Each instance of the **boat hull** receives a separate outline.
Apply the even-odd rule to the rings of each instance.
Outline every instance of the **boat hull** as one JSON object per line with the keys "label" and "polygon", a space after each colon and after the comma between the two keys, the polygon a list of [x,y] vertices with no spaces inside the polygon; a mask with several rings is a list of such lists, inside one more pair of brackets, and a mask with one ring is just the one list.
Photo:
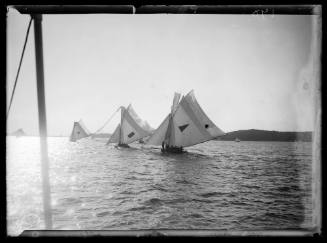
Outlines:
{"label": "boat hull", "polygon": [[187,151],[184,151],[182,147],[167,147],[169,148],[165,147],[167,148],[162,148],[161,151],[163,153],[173,153],[177,154],[184,153]]}
{"label": "boat hull", "polygon": [[128,148],[129,148],[131,147],[127,144],[118,144],[117,147]]}

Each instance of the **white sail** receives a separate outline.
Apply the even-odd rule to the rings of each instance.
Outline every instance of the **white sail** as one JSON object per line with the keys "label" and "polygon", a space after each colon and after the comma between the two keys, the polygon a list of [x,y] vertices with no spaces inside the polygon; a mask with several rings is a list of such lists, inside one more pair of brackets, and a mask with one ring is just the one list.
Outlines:
{"label": "white sail", "polygon": [[171,129],[172,133],[170,138],[169,145],[185,147],[193,145],[207,141],[224,134],[207,116],[199,105],[194,95],[192,90],[189,94],[182,98],[178,106],[176,111],[173,116]]}
{"label": "white sail", "polygon": [[153,145],[161,145],[165,138],[168,127],[169,121],[169,116],[170,116],[169,114],[155,131],[146,143],[146,144]]}
{"label": "white sail", "polygon": [[175,91],[174,95],[173,104],[171,108],[171,114],[172,114],[176,111],[179,101],[181,95],[180,93],[176,93]]}
{"label": "white sail", "polygon": [[72,132],[70,137],[70,141],[74,142],[82,138],[89,136],[89,133],[83,128],[79,122],[74,122],[74,124]]}
{"label": "white sail", "polygon": [[150,132],[150,131],[154,130],[147,122],[147,121],[141,119],[136,113],[131,104],[127,107],[127,110],[131,116],[140,127],[145,130]]}
{"label": "white sail", "polygon": [[192,90],[190,93],[185,96],[186,101],[190,104],[190,106],[195,114],[201,122],[205,127],[206,129],[210,134],[213,138],[219,136],[226,134],[218,127],[213,123],[205,113],[201,107],[198,103],[194,95],[194,91]]}
{"label": "white sail", "polygon": [[171,118],[175,111],[176,111],[181,94],[176,92],[174,94],[173,103],[171,107],[171,111],[170,113],[161,124],[155,131],[152,136],[151,136],[147,142],[147,144],[154,145],[161,145],[164,140],[166,142],[164,143],[169,143],[170,139],[171,134],[172,136],[171,128],[172,124],[172,120]]}
{"label": "white sail", "polygon": [[142,138],[150,135],[150,132],[142,128],[134,119],[131,115],[129,111],[130,110],[125,110],[123,116],[122,122],[121,131],[120,143],[127,144],[131,143],[138,140]]}
{"label": "white sail", "polygon": [[147,143],[153,145],[161,145],[164,140],[169,146],[185,147],[190,146],[214,139],[216,137],[224,134],[225,133],[213,123],[204,112],[198,103],[194,95],[193,90],[178,102],[181,95],[175,92],[173,104],[171,108],[171,113],[169,114],[150,138]]}
{"label": "white sail", "polygon": [[136,113],[133,109],[131,105],[130,104],[128,108],[121,107],[121,123],[119,124],[107,143],[107,144],[111,143],[128,144],[141,139],[150,135],[150,132],[143,128],[142,129],[142,125],[146,125],[147,123],[140,119]]}
{"label": "white sail", "polygon": [[79,123],[79,124],[85,132],[89,135],[92,133],[86,128],[86,127],[83,121],[82,120],[81,118],[78,123]]}
{"label": "white sail", "polygon": [[120,129],[120,124],[118,124],[118,125],[114,132],[109,139],[107,143],[107,144],[112,143],[119,143]]}

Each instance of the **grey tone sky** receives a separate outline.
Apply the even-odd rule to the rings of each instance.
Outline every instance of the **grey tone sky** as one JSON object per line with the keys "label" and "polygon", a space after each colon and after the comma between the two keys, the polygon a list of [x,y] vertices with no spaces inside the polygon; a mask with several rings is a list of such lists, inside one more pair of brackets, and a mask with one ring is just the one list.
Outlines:
{"label": "grey tone sky", "polygon": [[[313,129],[313,114],[314,84],[316,76],[313,72],[312,41],[316,33],[312,27],[314,16],[276,15],[270,16],[236,15],[170,15],[166,14],[145,15],[43,15],[43,34],[46,102],[49,135],[69,135],[73,127],[73,122],[82,118],[87,128],[92,132],[101,127],[107,118],[121,105],[127,106],[130,102],[141,118],[146,120],[156,129],[169,112],[175,90],[184,94],[193,89],[200,105],[215,124],[225,132],[242,129],[259,129],[285,131],[307,131]],[[33,26],[32,25],[20,76],[8,123],[9,133],[21,127],[29,134],[38,134],[38,127]],[[11,9],[7,18],[7,101],[12,90],[29,19],[29,15],[22,15]],[[119,121],[119,112],[114,118],[103,131],[113,133]]]}

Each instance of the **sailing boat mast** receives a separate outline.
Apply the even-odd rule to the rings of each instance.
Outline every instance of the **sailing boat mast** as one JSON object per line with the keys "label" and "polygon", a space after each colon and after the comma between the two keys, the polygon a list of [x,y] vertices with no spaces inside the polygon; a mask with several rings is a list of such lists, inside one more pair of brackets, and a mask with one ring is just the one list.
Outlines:
{"label": "sailing boat mast", "polygon": [[122,126],[124,111],[124,107],[121,107],[121,114],[120,129],[119,136],[119,140],[118,144],[121,144],[122,140]]}
{"label": "sailing boat mast", "polygon": [[[180,96],[180,94],[175,92],[174,96],[173,105],[172,103],[171,111],[169,115],[169,121],[168,126],[163,144],[163,150],[174,148],[172,139],[173,133],[174,124],[173,119],[174,112],[176,111],[179,102]],[[181,151],[182,151],[182,147],[181,147],[177,149]]]}

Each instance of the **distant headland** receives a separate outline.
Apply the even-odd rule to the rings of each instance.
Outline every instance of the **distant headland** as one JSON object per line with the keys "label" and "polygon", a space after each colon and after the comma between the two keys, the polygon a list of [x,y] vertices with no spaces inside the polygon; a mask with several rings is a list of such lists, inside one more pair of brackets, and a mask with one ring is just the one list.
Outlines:
{"label": "distant headland", "polygon": [[18,137],[25,136],[26,136],[26,134],[22,128],[21,128],[17,130],[16,131],[11,133],[10,135]]}
{"label": "distant headland", "polygon": [[226,134],[222,136],[217,138],[216,140],[231,141],[238,139],[241,141],[296,141],[311,142],[312,140],[312,133],[311,131],[301,132],[288,132],[270,131],[264,130],[250,129],[248,130],[240,130],[227,133]]}

